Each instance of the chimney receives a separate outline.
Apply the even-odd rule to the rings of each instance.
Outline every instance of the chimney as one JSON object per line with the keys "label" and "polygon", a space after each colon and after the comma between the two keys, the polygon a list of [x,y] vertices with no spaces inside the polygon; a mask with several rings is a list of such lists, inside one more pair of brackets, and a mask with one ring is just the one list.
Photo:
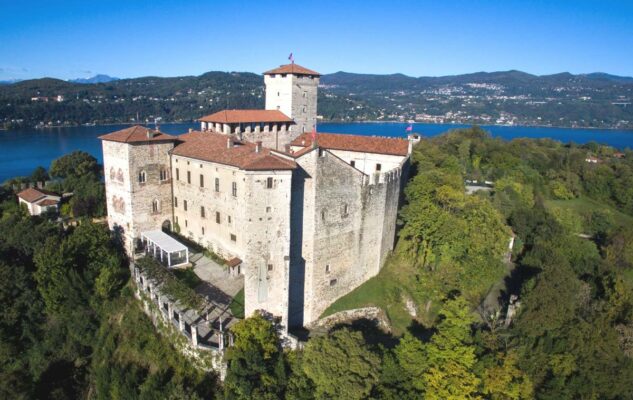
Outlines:
{"label": "chimney", "polygon": [[227,148],[232,148],[233,146],[233,139],[234,138],[230,137],[228,138],[227,139]]}
{"label": "chimney", "polygon": [[290,144],[285,144],[284,147],[286,153],[290,154],[291,150],[291,148]]}
{"label": "chimney", "polygon": [[189,128],[188,132],[190,133],[193,132],[193,128]]}
{"label": "chimney", "polygon": [[152,139],[154,137],[154,133],[153,131],[148,129],[147,132],[147,137],[148,139]]}
{"label": "chimney", "polygon": [[256,141],[255,151],[256,153],[260,153],[262,148],[262,141]]}

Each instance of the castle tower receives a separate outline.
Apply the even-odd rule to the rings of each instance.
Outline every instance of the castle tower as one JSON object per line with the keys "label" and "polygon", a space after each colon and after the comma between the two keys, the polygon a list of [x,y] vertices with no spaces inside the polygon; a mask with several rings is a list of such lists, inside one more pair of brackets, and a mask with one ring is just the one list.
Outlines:
{"label": "castle tower", "polygon": [[132,253],[134,249],[134,243],[143,231],[158,230],[163,227],[171,229],[172,203],[169,151],[173,148],[177,138],[139,125],[98,137],[102,140],[108,220],[109,228],[120,233],[128,251]]}
{"label": "castle tower", "polygon": [[291,63],[264,73],[266,90],[266,110],[279,110],[295,121],[295,125],[291,126],[291,140],[305,132],[311,132],[316,129],[317,115],[317,90],[320,77],[319,73],[296,64]]}

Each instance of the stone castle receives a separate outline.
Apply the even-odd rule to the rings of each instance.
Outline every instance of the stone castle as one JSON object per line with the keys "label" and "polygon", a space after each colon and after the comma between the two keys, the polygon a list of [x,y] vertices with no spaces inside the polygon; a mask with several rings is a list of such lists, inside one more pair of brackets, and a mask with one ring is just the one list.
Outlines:
{"label": "stone castle", "polygon": [[144,232],[172,229],[225,258],[232,272],[243,275],[246,316],[260,309],[279,317],[285,327],[301,327],[315,321],[330,304],[378,273],[394,243],[399,200],[413,140],[339,134],[316,133],[318,73],[293,63],[265,72],[266,101],[264,110],[226,110],[202,117],[200,130],[173,136],[141,126],[135,126],[102,136],[109,228],[120,230],[131,254]]}

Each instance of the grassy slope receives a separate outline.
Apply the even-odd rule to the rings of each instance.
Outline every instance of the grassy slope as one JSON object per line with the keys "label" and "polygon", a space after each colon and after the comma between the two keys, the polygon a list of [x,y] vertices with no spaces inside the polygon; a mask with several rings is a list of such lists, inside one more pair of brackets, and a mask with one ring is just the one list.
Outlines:
{"label": "grassy slope", "polygon": [[338,300],[325,310],[321,317],[327,316],[340,311],[369,306],[376,306],[382,308],[387,314],[391,322],[394,335],[401,335],[412,322],[412,318],[406,310],[403,298],[403,294],[409,297],[412,289],[415,284],[415,275],[413,267],[392,256],[378,275],[363,284]]}
{"label": "grassy slope", "polygon": [[576,199],[566,200],[548,200],[546,203],[548,207],[557,208],[568,208],[574,211],[581,217],[590,215],[594,211],[602,210],[603,211],[610,211],[614,217],[615,223],[622,225],[633,225],[633,216],[621,212],[610,206],[587,197],[581,197]]}

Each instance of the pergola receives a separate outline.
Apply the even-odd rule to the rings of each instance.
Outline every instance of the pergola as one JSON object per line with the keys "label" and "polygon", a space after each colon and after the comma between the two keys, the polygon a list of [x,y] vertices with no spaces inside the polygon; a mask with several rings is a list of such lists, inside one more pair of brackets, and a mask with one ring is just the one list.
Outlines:
{"label": "pergola", "polygon": [[141,239],[145,244],[145,250],[146,254],[152,254],[154,258],[159,259],[163,264],[166,261],[168,267],[180,266],[189,263],[189,255],[187,247],[162,231],[158,230],[141,232]]}

